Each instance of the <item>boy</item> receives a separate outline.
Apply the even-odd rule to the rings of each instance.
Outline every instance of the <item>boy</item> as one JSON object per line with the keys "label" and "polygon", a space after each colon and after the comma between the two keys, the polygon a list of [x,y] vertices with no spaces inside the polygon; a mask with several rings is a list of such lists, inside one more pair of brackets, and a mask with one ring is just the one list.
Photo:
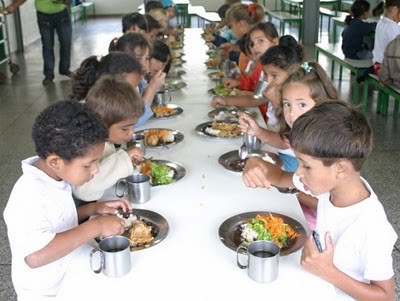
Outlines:
{"label": "boy", "polygon": [[171,53],[170,49],[167,44],[163,42],[158,40],[154,40],[152,45],[153,47],[149,63],[149,76],[151,77],[156,75],[161,72],[165,72],[167,73],[171,65]]}
{"label": "boy", "polygon": [[[127,200],[88,204],[76,209],[71,193],[70,184],[81,185],[91,179],[98,170],[98,161],[104,149],[104,142],[107,137],[107,131],[99,117],[77,102],[61,101],[50,106],[38,116],[33,126],[32,134],[38,156],[32,157],[22,161],[23,174],[15,184],[4,212],[4,218],[7,226],[12,256],[12,279],[19,300],[51,300],[55,298],[74,249],[94,238],[121,234],[124,230],[123,221],[114,215],[118,208],[126,212],[133,210]],[[95,218],[78,225],[78,222],[92,215],[107,215]]]}
{"label": "boy", "polygon": [[360,175],[361,168],[372,149],[372,131],[364,115],[343,102],[325,102],[316,106],[296,120],[289,135],[290,144],[299,161],[299,166],[295,174],[285,172],[271,165],[263,169],[253,161],[243,176],[247,186],[255,186],[270,187],[271,184],[282,187],[295,185],[299,189],[318,197],[316,228],[320,235],[323,251],[319,253],[310,236],[304,247],[301,258],[302,268],[317,275],[336,286],[337,294],[341,297],[360,300],[394,300],[394,286],[391,254],[397,235],[387,220],[383,207],[369,185]]}

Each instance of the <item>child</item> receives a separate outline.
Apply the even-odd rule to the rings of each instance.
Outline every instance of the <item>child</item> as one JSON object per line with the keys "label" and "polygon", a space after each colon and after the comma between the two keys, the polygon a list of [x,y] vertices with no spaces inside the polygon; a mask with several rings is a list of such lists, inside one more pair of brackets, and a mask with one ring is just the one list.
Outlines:
{"label": "child", "polygon": [[[4,212],[4,219],[6,223],[12,254],[12,273],[13,283],[19,300],[47,300],[55,298],[71,257],[72,251],[96,237],[103,237],[122,234],[124,230],[124,224],[114,213],[119,209],[127,213],[132,210],[130,203],[124,200],[87,204],[76,209],[71,193],[71,185],[81,185],[90,180],[98,172],[98,161],[104,148],[104,142],[107,137],[107,131],[99,117],[90,110],[76,102],[60,101],[48,107],[36,118],[32,133],[37,155],[22,161],[23,174],[15,184]],[[78,225],[78,222],[92,215],[100,216]]]}
{"label": "child", "polygon": [[346,58],[363,60],[372,59],[372,39],[367,35],[374,33],[377,23],[375,22],[364,22],[369,16],[370,3],[365,0],[357,0],[351,5],[350,15],[347,16],[345,20],[345,27],[342,34],[343,39],[342,42],[342,50]]}
{"label": "child", "polygon": [[318,105],[297,119],[289,135],[289,141],[301,163],[295,174],[268,172],[268,181],[275,185],[294,185],[298,188],[318,197],[318,211],[317,228],[321,239],[322,250],[320,254],[312,240],[312,236],[306,241],[301,258],[301,264],[304,269],[321,277],[335,286],[337,295],[343,299],[353,298],[357,300],[395,300],[395,295],[392,262],[392,251],[397,236],[387,219],[382,205],[366,180],[359,175],[364,162],[371,152],[373,138],[372,130],[363,114],[344,102],[326,102]]}
{"label": "child", "polygon": [[92,180],[80,186],[73,186],[73,192],[75,197],[83,201],[92,201],[101,198],[105,190],[109,188],[113,185],[121,178],[127,177],[133,173],[133,166],[142,160],[143,156],[141,151],[133,147],[126,150],[121,149],[116,150],[114,144],[123,144],[129,141],[134,133],[134,126],[144,110],[144,104],[136,90],[128,82],[108,76],[105,76],[98,80],[90,90],[86,99],[86,106],[94,111],[100,116],[108,130],[108,138],[99,163],[99,171]]}
{"label": "child", "polygon": [[216,28],[214,32],[210,32],[205,38],[206,41],[211,41],[214,45],[218,47],[223,43],[232,42],[230,43],[235,43],[236,41],[236,37],[234,37],[232,31],[227,24],[226,15],[227,12],[230,7],[230,5],[226,4],[224,4],[218,8],[217,12],[221,20],[221,21]]}
{"label": "child", "polygon": [[374,46],[373,55],[374,69],[374,73],[377,75],[381,64],[383,60],[384,52],[388,44],[397,37],[400,33],[400,28],[398,24],[400,21],[400,0],[387,0],[384,2],[382,2],[376,7],[380,9],[385,5],[385,14],[378,22],[376,29]]}
{"label": "child", "polygon": [[[295,65],[290,68],[288,77],[283,83],[281,89],[282,93],[279,118],[280,117],[279,133],[277,133],[260,128],[254,119],[245,114],[241,114],[240,121],[242,131],[257,137],[262,141],[278,149],[278,154],[283,163],[284,170],[294,172],[298,167],[298,161],[290,147],[287,140],[287,136],[295,120],[318,103],[326,101],[328,99],[338,99],[337,92],[329,78],[321,66],[316,63],[305,63],[301,65]],[[316,200],[299,193],[298,198],[307,221],[312,230],[315,226],[316,219]],[[245,165],[246,175],[252,169],[257,169],[256,165],[261,168],[265,168],[264,161],[254,161],[250,157]]]}
{"label": "child", "polygon": [[391,42],[390,42],[386,48],[382,64],[378,74],[380,80],[383,84],[388,85],[394,85],[398,89],[400,89],[400,35]]}
{"label": "child", "polygon": [[153,49],[150,57],[149,68],[149,74],[151,78],[160,72],[164,72],[167,73],[168,70],[171,65],[171,52],[169,47],[165,43],[158,40],[154,40],[153,43]]}

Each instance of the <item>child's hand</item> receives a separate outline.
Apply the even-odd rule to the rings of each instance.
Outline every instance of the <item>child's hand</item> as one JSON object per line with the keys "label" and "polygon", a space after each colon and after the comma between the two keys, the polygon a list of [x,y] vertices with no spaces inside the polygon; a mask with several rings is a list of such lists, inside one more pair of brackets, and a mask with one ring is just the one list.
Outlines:
{"label": "child's hand", "polygon": [[138,147],[133,146],[129,148],[126,151],[133,162],[136,163],[136,164],[141,162],[143,158],[144,154],[142,150],[137,148]]}
{"label": "child's hand", "polygon": [[123,220],[123,219],[120,218],[114,215],[115,216],[101,216],[94,219],[92,220],[96,222],[97,222],[97,227],[99,228],[99,232],[98,237],[106,237],[114,235],[120,235],[124,232],[124,228],[125,224]]}
{"label": "child's hand", "polygon": [[272,103],[273,106],[276,112],[280,105],[280,100],[281,96],[279,91],[275,85],[269,85],[263,92],[263,97]]}
{"label": "child's hand", "polygon": [[251,157],[247,159],[243,172],[242,177],[244,182],[247,187],[257,188],[258,187],[271,189],[271,184],[268,178],[269,169],[279,168],[274,165],[270,163],[265,161],[261,158],[257,157]]}
{"label": "child's hand", "polygon": [[215,107],[222,106],[226,106],[227,104],[223,97],[221,96],[216,96],[212,99],[211,104],[211,106],[215,108]]}
{"label": "child's hand", "polygon": [[95,214],[102,215],[114,215],[118,213],[118,211],[121,211],[125,213],[129,213],[132,212],[132,206],[131,204],[128,200],[122,199],[118,200],[102,202],[98,202],[96,203]]}
{"label": "child's hand", "polygon": [[239,114],[239,125],[241,129],[241,131],[250,135],[258,137],[259,133],[261,129],[257,122],[252,117],[245,113],[241,112]]}
{"label": "child's hand", "polygon": [[225,80],[224,78],[222,82],[224,86],[225,87],[231,89],[232,89],[238,86],[239,84],[240,83],[236,80],[231,78],[225,78]]}
{"label": "child's hand", "polygon": [[161,70],[159,70],[151,79],[149,85],[155,86],[153,87],[158,91],[165,83],[166,73]]}
{"label": "child's hand", "polygon": [[332,240],[328,231],[325,235],[325,250],[320,254],[318,250],[313,241],[312,234],[307,238],[306,242],[302,251],[301,260],[301,264],[302,268],[310,272],[323,278],[325,278],[324,276],[328,274],[335,268],[333,263],[333,259],[334,249]]}

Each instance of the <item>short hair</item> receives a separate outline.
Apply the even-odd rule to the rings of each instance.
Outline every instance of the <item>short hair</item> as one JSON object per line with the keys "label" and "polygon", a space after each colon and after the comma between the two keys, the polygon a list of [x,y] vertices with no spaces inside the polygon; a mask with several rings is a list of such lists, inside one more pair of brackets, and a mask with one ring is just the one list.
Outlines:
{"label": "short hair", "polygon": [[153,42],[153,46],[152,51],[151,58],[153,58],[161,62],[165,63],[169,61],[171,57],[171,52],[169,46],[163,42],[158,40],[154,40]]}
{"label": "short hair", "polygon": [[134,12],[123,16],[122,21],[122,32],[125,33],[131,28],[136,25],[137,26],[141,29],[147,32],[147,23],[144,15],[141,14],[137,12]]}
{"label": "short hair", "polygon": [[342,101],[326,101],[315,106],[310,110],[302,115],[294,122],[293,127],[289,134],[289,141],[292,148],[301,153],[313,157],[322,161],[325,166],[330,166],[335,162],[341,159],[346,159],[350,161],[356,171],[360,171],[364,162],[372,151],[373,143],[373,132],[364,114],[347,103]]}
{"label": "short hair", "polygon": [[226,13],[230,7],[230,4],[224,4],[218,8],[217,12],[218,16],[222,19],[225,19],[226,15]]}
{"label": "short hair", "polygon": [[161,30],[162,26],[161,25],[154,17],[149,14],[146,13],[144,16],[145,16],[147,24],[147,29],[146,33],[148,33],[154,30],[159,29]]}
{"label": "short hair", "polygon": [[145,4],[145,12],[147,13],[154,9],[164,8],[163,7],[163,6],[161,2],[157,1],[150,1]]}
{"label": "short hair", "polygon": [[123,36],[119,38],[115,47],[115,51],[120,51],[124,53],[131,55],[129,56],[134,56],[134,50],[137,48],[144,49],[149,48],[147,49],[151,49],[151,46],[144,34],[134,32],[130,32],[123,35]]}
{"label": "short hair", "polygon": [[131,118],[139,118],[144,112],[144,103],[141,97],[135,89],[127,82],[121,78],[109,76],[101,77],[90,90],[86,99],[86,106],[91,109],[99,115],[108,129],[114,124]]}
{"label": "short hair", "polygon": [[99,116],[91,110],[79,103],[74,101],[60,101],[49,106],[38,115],[34,123],[32,130],[32,137],[34,141],[36,152],[40,158],[45,159],[50,155],[54,154],[66,161],[69,162],[76,158],[85,156],[88,150],[93,146],[100,143],[105,142],[108,137],[108,132]]}

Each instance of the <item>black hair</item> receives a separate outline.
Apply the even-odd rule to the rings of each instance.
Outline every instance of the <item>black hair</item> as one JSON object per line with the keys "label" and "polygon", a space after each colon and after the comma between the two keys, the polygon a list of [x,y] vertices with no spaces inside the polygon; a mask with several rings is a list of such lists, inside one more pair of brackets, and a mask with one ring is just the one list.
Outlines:
{"label": "black hair", "polygon": [[382,1],[379,3],[377,5],[373,10],[373,16],[379,16],[383,14],[385,8],[396,6],[400,8],[400,0],[384,0],[386,1]]}
{"label": "black hair", "polygon": [[90,89],[98,79],[100,77],[105,74],[112,75],[121,75],[129,73],[137,73],[142,74],[142,66],[138,61],[127,54],[119,52],[112,52],[98,60],[97,56],[91,56],[84,60],[73,76],[72,81],[72,92],[68,99],[75,100],[83,100]]}
{"label": "black hair", "polygon": [[145,4],[145,13],[147,13],[151,11],[152,9],[156,9],[160,8],[163,9],[163,6],[161,2],[157,1],[150,1]]}
{"label": "black hair", "polygon": [[99,116],[91,110],[84,107],[81,103],[70,101],[60,101],[48,107],[38,115],[34,123],[32,131],[32,137],[34,141],[37,154],[40,158],[45,159],[51,154],[57,155],[64,160],[69,162],[76,158],[84,156],[91,147],[99,143],[105,142],[108,137],[108,131]]}
{"label": "black hair", "polygon": [[346,17],[345,22],[346,25],[349,25],[353,19],[359,19],[365,12],[369,11],[370,7],[370,3],[368,1],[364,0],[356,0],[352,5],[350,10],[350,14]]}
{"label": "black hair", "polygon": [[151,58],[153,58],[164,63],[166,63],[171,57],[171,53],[170,49],[167,44],[166,44],[163,42],[158,40],[154,40],[153,42],[153,46],[152,51]]}
{"label": "black hair", "polygon": [[130,32],[123,35],[123,36],[119,38],[115,47],[115,51],[120,51],[129,55],[134,56],[134,50],[139,47],[139,48],[144,49],[148,48],[151,49],[151,46],[145,35],[138,33],[134,32]]}
{"label": "black hair", "polygon": [[228,4],[223,4],[223,5],[219,7],[217,11],[218,15],[221,19],[224,19],[227,11],[230,7],[230,5]]}
{"label": "black hair", "polygon": [[372,151],[373,143],[373,132],[364,114],[347,103],[342,101],[326,101],[318,104],[308,111],[296,119],[289,134],[289,141],[292,148],[301,153],[321,160],[325,166],[330,166],[339,159],[347,159],[352,163],[355,170],[360,171],[364,162]]}
{"label": "black hair", "polygon": [[157,29],[161,30],[162,26],[161,25],[154,17],[149,14],[145,14],[144,16],[145,16],[147,24],[147,30],[146,32],[148,33],[156,29]]}
{"label": "black hair", "polygon": [[122,19],[122,32],[125,33],[130,29],[136,25],[137,26],[141,29],[147,32],[148,28],[147,27],[147,22],[145,16],[137,12],[136,12],[125,15]]}
{"label": "black hair", "polygon": [[303,46],[297,42],[293,36],[289,35],[284,35],[279,40],[279,44],[275,46],[271,47],[262,55],[260,60],[262,65],[274,65],[280,68],[285,70],[290,66],[297,63],[301,63],[304,58],[304,53]]}

